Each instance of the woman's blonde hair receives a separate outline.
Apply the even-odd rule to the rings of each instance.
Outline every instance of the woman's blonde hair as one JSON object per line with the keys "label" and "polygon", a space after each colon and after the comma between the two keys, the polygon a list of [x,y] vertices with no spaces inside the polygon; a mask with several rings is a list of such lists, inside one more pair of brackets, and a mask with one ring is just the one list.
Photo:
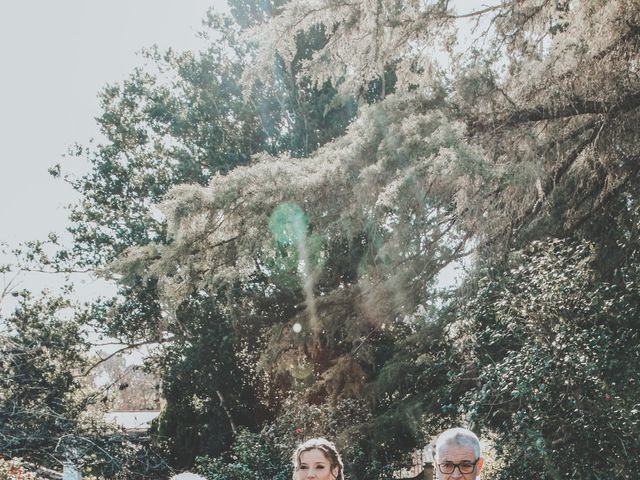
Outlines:
{"label": "woman's blonde hair", "polygon": [[295,480],[295,472],[300,468],[300,455],[304,452],[316,449],[321,451],[330,462],[330,469],[338,468],[338,472],[335,478],[337,480],[344,480],[344,468],[342,460],[334,444],[328,440],[321,438],[314,438],[306,441],[299,445],[294,452],[292,459],[294,470],[294,480]]}

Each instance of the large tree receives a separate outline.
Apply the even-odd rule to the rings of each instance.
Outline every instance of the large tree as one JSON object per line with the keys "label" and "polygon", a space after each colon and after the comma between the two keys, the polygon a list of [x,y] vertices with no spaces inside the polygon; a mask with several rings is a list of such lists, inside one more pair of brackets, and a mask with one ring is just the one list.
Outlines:
{"label": "large tree", "polygon": [[[97,119],[105,138],[99,144],[74,147],[70,153],[85,159],[90,163],[89,173],[78,178],[64,177],[83,197],[71,210],[73,248],[54,257],[57,267],[101,269],[132,247],[169,243],[164,216],[155,206],[171,187],[178,184],[202,185],[247,163],[257,151],[303,157],[340,134],[356,111],[356,102],[335,102],[336,92],[329,84],[317,86],[297,82],[302,62],[327,41],[321,28],[298,36],[296,59],[286,65],[278,58],[270,63],[274,76],[256,84],[243,97],[240,79],[245,66],[250,63],[254,44],[237,36],[240,28],[261,19],[270,9],[261,2],[231,2],[233,18],[208,14],[204,33],[210,36],[211,46],[203,52],[191,53],[149,51],[145,54],[146,66],[135,71],[123,84],[108,86],[100,94],[104,113]],[[123,341],[123,349],[160,344],[159,351],[147,358],[151,367],[161,372],[163,395],[168,403],[158,425],[158,439],[167,441],[176,465],[189,465],[198,453],[216,454],[228,447],[234,430],[242,425],[255,428],[278,410],[267,408],[283,401],[268,381],[263,381],[255,367],[265,325],[271,325],[274,312],[296,309],[301,300],[296,289],[282,289],[280,302],[267,301],[253,317],[254,323],[241,319],[229,304],[248,302],[270,287],[266,279],[257,276],[250,287],[229,283],[204,290],[193,290],[170,307],[160,300],[158,279],[142,271],[116,279],[118,295],[95,302],[88,317],[100,332]],[[53,175],[64,175],[61,167],[52,168]]]}
{"label": "large tree", "polygon": [[[386,442],[397,451],[407,451],[419,439],[417,397],[407,398],[412,388],[388,380],[394,369],[386,364],[403,340],[416,329],[414,316],[417,306],[437,299],[436,277],[443,267],[464,257],[467,237],[455,224],[459,213],[452,201],[457,184],[468,182],[474,170],[482,168],[483,158],[460,137],[461,125],[450,122],[439,97],[409,98],[398,96],[362,109],[359,121],[351,125],[345,136],[320,149],[312,158],[302,159],[264,157],[250,166],[236,168],[227,175],[215,177],[207,187],[187,185],[173,189],[162,208],[166,216],[170,243],[131,249],[112,266],[124,277],[146,275],[158,282],[166,310],[177,314],[171,321],[179,322],[179,306],[194,293],[236,288],[239,295],[225,297],[223,304],[245,331],[260,327],[258,338],[266,342],[258,352],[260,374],[287,395],[311,403],[335,403],[348,398],[368,398],[363,406],[373,414],[364,421],[342,425],[328,433],[348,439],[347,431],[356,426],[366,440],[367,451],[388,461],[388,449],[375,447]],[[461,164],[450,171],[446,181],[437,180],[451,162],[459,160]],[[435,381],[445,383],[446,371],[440,370]]]}
{"label": "large tree", "polygon": [[[254,437],[242,428],[263,429],[257,442],[282,440],[287,447],[296,440],[288,424],[316,418],[323,425],[303,432],[330,435],[349,447],[354,479],[381,476],[397,457],[447,424],[466,420],[495,437],[505,478],[516,475],[523,462],[547,477],[579,475],[590,479],[634,460],[619,451],[583,470],[593,449],[634,449],[638,426],[635,416],[606,423],[602,413],[635,412],[636,382],[622,390],[620,382],[637,378],[637,322],[624,320],[623,309],[636,309],[634,256],[638,246],[637,146],[639,7],[632,1],[561,2],[545,0],[508,0],[473,11],[456,12],[449,1],[405,2],[382,0],[349,3],[321,0],[314,2],[234,1],[231,18],[208,16],[212,46],[199,54],[149,51],[146,66],[101,93],[103,142],[70,152],[90,161],[90,172],[79,178],[66,177],[83,197],[72,211],[74,247],[46,261],[109,271],[120,289],[116,298],[96,302],[84,318],[128,348],[150,343],[161,346],[149,359],[162,374],[166,408],[158,424],[158,439],[166,440],[175,465],[190,465],[197,454],[223,455],[210,464],[213,476],[247,467],[222,464]],[[50,329],[32,309],[18,311],[14,318],[76,345],[71,326]],[[463,263],[469,269],[462,287],[446,296],[439,289],[446,267]],[[456,43],[456,28],[470,21],[472,43]],[[73,381],[56,369],[47,381]],[[34,243],[35,257],[42,258],[42,243]],[[16,386],[15,375],[8,378],[7,391]],[[552,404],[558,416],[543,413]],[[574,375],[568,387],[561,378]],[[277,460],[264,471],[281,467]],[[571,239],[557,244],[548,238]]]}
{"label": "large tree", "polygon": [[[395,90],[419,97],[425,92],[433,92],[443,84],[438,62],[446,75],[445,85],[449,110],[467,125],[466,135],[484,150],[495,179],[483,197],[458,198],[458,203],[484,243],[498,237],[515,240],[548,234],[561,235],[582,227],[585,232],[594,217],[608,219],[605,207],[632,186],[635,171],[633,158],[637,143],[638,78],[636,74],[638,10],[634,1],[595,2],[507,1],[473,11],[456,12],[449,1],[411,2],[374,1],[349,4],[327,0],[314,3],[290,2],[265,25],[251,31],[262,39],[257,63],[245,73],[245,81],[250,85],[275,53],[292,59],[292,40],[299,31],[322,25],[328,33],[328,43],[305,64],[304,73],[317,82],[331,80],[340,90],[352,93],[393,66],[399,79]],[[455,42],[456,29],[470,29],[461,22],[471,20],[476,28],[466,34],[474,43]]]}
{"label": "large tree", "polygon": [[[554,2],[539,0],[503,2],[471,12],[456,13],[446,1],[397,3],[384,1],[347,3],[328,1],[290,2],[273,11],[273,15],[244,34],[259,41],[257,59],[244,73],[245,91],[269,76],[274,55],[287,65],[295,60],[296,39],[305,32],[323,30],[327,40],[301,67],[304,84],[331,82],[343,96],[358,96],[373,80],[384,83],[390,70],[398,82],[388,91],[385,85],[376,105],[362,109],[345,134],[304,160],[264,154],[258,162],[212,179],[208,186],[181,186],[171,191],[164,204],[170,243],[133,249],[114,266],[124,274],[145,274],[159,283],[168,311],[196,291],[213,291],[223,285],[239,285],[252,293],[251,302],[231,302],[228,307],[241,319],[251,320],[257,305],[268,305],[269,340],[259,364],[277,383],[287,380],[292,396],[326,403],[352,395],[369,399],[377,420],[418,398],[415,413],[441,417],[467,414],[464,391],[481,394],[483,387],[465,379],[476,372],[474,341],[456,347],[452,334],[464,336],[450,311],[429,313],[428,302],[438,299],[432,287],[444,267],[472,252],[472,272],[452,305],[463,305],[478,292],[479,278],[494,279],[510,265],[511,254],[534,240],[565,236],[594,246],[590,262],[595,284],[622,286],[621,268],[637,246],[636,192],[638,131],[638,7],[635,2]],[[432,390],[383,381],[406,357],[412,345],[397,338],[387,344],[386,335],[409,339],[414,330],[423,362],[415,373],[431,380]],[[475,48],[454,45],[454,28],[464,19],[478,20]],[[603,318],[585,317],[626,338],[624,348],[637,351],[637,339],[606,310]],[[532,363],[538,348],[534,339],[523,338],[512,354]],[[543,466],[543,476],[585,460],[575,444],[562,466]],[[483,417],[476,423],[499,432],[507,430],[508,406],[492,422]],[[408,448],[416,435],[388,430],[392,444]],[[592,338],[578,317],[569,319],[571,332]],[[440,47],[451,59],[439,70],[434,52]],[[585,347],[570,338],[564,346],[588,357]],[[598,288],[588,283],[578,285],[586,299]],[[620,423],[611,426],[612,435],[637,426]],[[542,285],[542,299],[554,294],[553,285]],[[569,265],[582,260],[568,252],[562,253]],[[560,441],[543,429],[540,441]],[[607,375],[607,366],[595,366],[598,379]],[[613,456],[597,469],[615,469]],[[526,315],[520,322],[553,321]],[[533,281],[543,272],[535,271],[521,281]],[[632,362],[624,377],[638,375]],[[508,438],[500,437],[501,448],[509,451]],[[491,331],[500,332],[500,318],[496,317]],[[481,379],[490,378],[491,369],[485,365]],[[434,433],[439,421],[431,421],[427,433]],[[523,411],[528,420],[535,423],[535,413]],[[584,384],[586,399],[595,394]],[[569,404],[557,403],[565,414]],[[516,459],[505,472],[517,469]]]}

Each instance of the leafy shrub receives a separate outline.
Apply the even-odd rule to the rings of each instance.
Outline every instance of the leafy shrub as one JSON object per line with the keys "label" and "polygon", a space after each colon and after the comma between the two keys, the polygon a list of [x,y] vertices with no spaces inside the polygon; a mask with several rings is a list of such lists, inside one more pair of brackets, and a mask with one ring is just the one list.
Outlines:
{"label": "leafy shrub", "polygon": [[636,287],[634,268],[630,267],[619,278],[627,281],[602,282],[591,264],[592,252],[590,244],[556,241],[537,243],[514,258],[515,267],[486,281],[468,311],[472,319],[466,326],[473,339],[471,353],[475,359],[476,386],[468,391],[461,408],[477,425],[496,433],[496,452],[502,464],[494,478],[501,479],[517,478],[524,470],[531,479],[556,479],[565,478],[596,479],[608,477],[627,478],[640,467],[640,462],[635,454],[640,447],[640,420],[638,400],[640,396],[640,337],[637,321],[640,316],[640,296]]}

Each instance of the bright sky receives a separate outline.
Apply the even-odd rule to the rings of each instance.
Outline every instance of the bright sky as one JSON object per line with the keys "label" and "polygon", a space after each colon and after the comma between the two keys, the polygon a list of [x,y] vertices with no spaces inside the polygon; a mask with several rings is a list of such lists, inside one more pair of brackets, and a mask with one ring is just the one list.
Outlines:
{"label": "bright sky", "polygon": [[217,10],[225,7],[223,0],[9,0],[0,2],[0,58],[2,62],[0,85],[0,239],[13,244],[27,239],[44,238],[49,231],[61,232],[66,224],[67,213],[64,206],[75,199],[73,192],[64,182],[51,178],[47,171],[50,166],[60,162],[64,168],[83,172],[83,165],[61,157],[73,142],[86,143],[89,138],[98,136],[94,117],[100,113],[96,93],[107,84],[122,81],[133,68],[142,64],[142,59],[135,53],[156,43],[161,49],[172,47],[179,50],[197,49],[203,42],[196,37],[207,9],[212,6]]}
{"label": "bright sky", "polygon": [[[50,231],[62,233],[68,223],[66,206],[78,198],[64,181],[53,179],[47,172],[50,166],[60,163],[65,171],[86,172],[86,165],[79,161],[61,157],[75,141],[85,145],[90,138],[99,139],[95,118],[100,112],[96,93],[107,84],[122,81],[136,67],[143,63],[137,52],[156,43],[161,49],[198,50],[203,44],[196,34],[202,29],[202,20],[210,6],[219,11],[227,8],[224,0],[9,0],[0,2],[0,162],[0,240],[14,246],[25,240],[44,239]],[[56,287],[59,282],[50,275],[28,275],[22,274],[17,285],[37,291],[46,287]],[[91,296],[105,287],[84,278],[86,295]],[[10,308],[6,301],[3,309]]]}

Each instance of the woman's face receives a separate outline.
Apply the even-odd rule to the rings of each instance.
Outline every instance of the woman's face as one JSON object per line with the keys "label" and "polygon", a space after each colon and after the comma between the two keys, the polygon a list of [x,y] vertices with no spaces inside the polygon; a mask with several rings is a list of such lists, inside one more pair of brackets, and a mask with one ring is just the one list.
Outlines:
{"label": "woman's face", "polygon": [[299,459],[299,466],[296,472],[296,480],[332,480],[336,478],[338,474],[338,467],[331,467],[331,463],[330,461],[321,450],[315,449],[314,449],[301,452]]}

